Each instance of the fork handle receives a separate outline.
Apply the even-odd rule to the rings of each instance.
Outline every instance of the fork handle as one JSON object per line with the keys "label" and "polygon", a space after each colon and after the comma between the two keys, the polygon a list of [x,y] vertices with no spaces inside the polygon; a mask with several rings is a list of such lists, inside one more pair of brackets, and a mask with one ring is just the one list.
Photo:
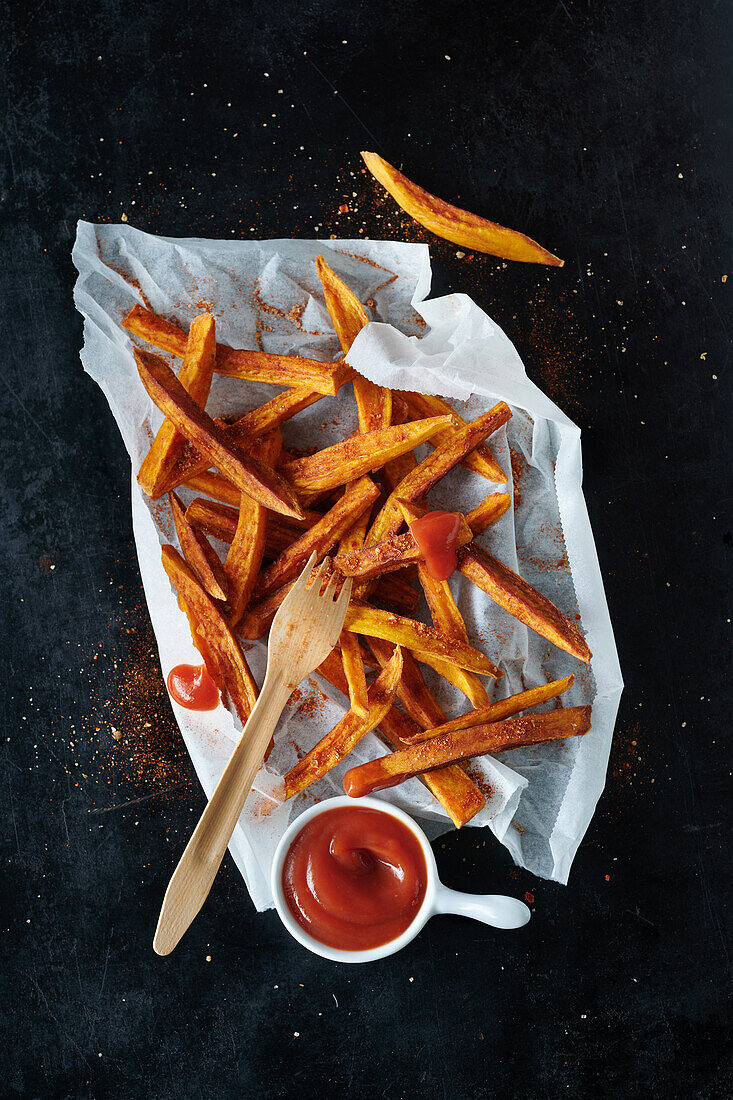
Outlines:
{"label": "fork handle", "polygon": [[241,737],[194,831],[169,883],[163,902],[153,943],[154,950],[160,955],[167,955],[174,949],[200,910],[210,890],[272,735],[292,689],[280,676],[266,678],[261,692],[246,723]]}

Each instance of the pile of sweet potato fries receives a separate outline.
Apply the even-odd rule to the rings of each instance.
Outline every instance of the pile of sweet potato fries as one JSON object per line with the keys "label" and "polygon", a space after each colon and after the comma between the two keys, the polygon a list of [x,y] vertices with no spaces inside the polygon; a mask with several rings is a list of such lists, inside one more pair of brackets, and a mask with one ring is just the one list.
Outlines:
{"label": "pile of sweet potato fries", "polygon": [[[137,481],[152,500],[168,495],[180,547],[163,546],[163,565],[188,618],[194,642],[216,684],[245,723],[258,691],[239,640],[263,638],[279,605],[312,553],[355,583],[340,643],[317,671],[351,701],[347,714],[283,777],[282,798],[292,798],[341,762],[368,732],[375,730],[397,751],[348,772],[345,784],[350,793],[387,786],[418,774],[458,828],[480,811],[486,799],[460,764],[473,756],[585,733],[590,727],[590,707],[561,708],[519,719],[519,713],[561,695],[573,683],[572,675],[492,703],[482,678],[502,676],[492,660],[472,644],[447,581],[432,578],[409,526],[427,511],[426,497],[445,474],[458,465],[496,487],[507,480],[487,441],[513,414],[503,401],[468,423],[442,398],[381,388],[355,372],[347,363],[350,345],[369,317],[363,305],[320,256],[316,266],[343,356],[334,363],[232,348],[216,342],[214,318],[206,312],[193,320],[188,333],[137,305],[125,316],[122,326],[147,344],[183,359],[178,376],[160,355],[134,347],[141,383],[165,418],[140,469]],[[547,598],[475,542],[510,507],[510,494],[491,490],[480,505],[459,518],[458,570],[519,621],[583,662],[592,656],[580,631]],[[359,432],[306,458],[285,452],[280,425],[316,402],[326,400],[351,383],[359,417]],[[270,400],[235,420],[212,418],[205,410],[214,372],[233,378],[285,387]],[[472,709],[449,721],[424,680],[419,664],[429,666],[464,693]],[[412,618],[420,596],[413,580],[418,579],[432,617],[432,625]],[[180,486],[199,494],[185,507],[176,491]],[[223,562],[208,537],[229,544]],[[421,462],[414,450],[425,442],[432,448]]]}

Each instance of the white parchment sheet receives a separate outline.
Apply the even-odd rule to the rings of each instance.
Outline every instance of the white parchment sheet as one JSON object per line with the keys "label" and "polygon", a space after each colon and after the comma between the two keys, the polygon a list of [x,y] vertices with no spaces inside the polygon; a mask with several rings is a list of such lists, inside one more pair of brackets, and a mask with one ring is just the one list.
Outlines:
{"label": "white parchment sheet", "polygon": [[[176,540],[166,502],[151,506],[136,484],[137,470],[162,419],[138,379],[128,334],[119,326],[124,314],[139,302],[185,327],[206,307],[215,314],[218,340],[234,346],[330,360],[340,353],[322,297],[313,259],[320,253],[374,313],[375,321],[358,335],[348,360],[374,382],[458,399],[457,409],[472,420],[502,397],[513,408],[513,420],[490,441],[508,476],[514,505],[479,541],[543,592],[571,618],[577,615],[595,656],[588,668],[512,619],[459,574],[450,580],[472,639],[505,673],[495,686],[496,698],[571,672],[577,677],[564,705],[593,702],[592,730],[587,736],[470,762],[469,771],[487,793],[487,805],[471,824],[489,827],[518,863],[541,876],[564,882],[602,789],[622,681],[595,548],[582,493],[580,430],[530,381],[510,339],[467,296],[458,294],[427,302],[431,275],[427,245],[374,241],[224,241],[154,237],[127,226],[79,223],[72,257],[79,273],[74,300],[84,319],[83,366],[106,394],[132,461],[132,511],[137,553],[164,676],[178,662],[198,663],[187,624],[161,565],[160,544]],[[260,772],[230,846],[257,909],[272,906],[268,871],[277,841],[292,818],[316,800],[340,793],[344,765],[289,803],[279,806],[269,796],[281,775],[339,719],[347,705],[338,692],[314,676],[301,685],[278,727],[274,752]],[[199,714],[171,704],[203,788],[210,796],[241,728],[226,708]],[[325,398],[283,426],[285,447],[327,446],[356,428],[350,385],[335,398]],[[432,506],[467,510],[492,491],[504,490],[459,467],[443,480],[429,498]],[[216,377],[207,409],[214,413],[246,411],[273,396],[272,387]],[[417,779],[383,794],[422,820],[433,837],[453,826],[443,811]],[[449,716],[464,712],[470,704],[428,669],[425,674]],[[349,757],[347,766],[384,754],[384,744],[370,734]],[[246,655],[259,683],[264,675],[266,644],[255,643]],[[424,603],[416,614],[429,622]]]}

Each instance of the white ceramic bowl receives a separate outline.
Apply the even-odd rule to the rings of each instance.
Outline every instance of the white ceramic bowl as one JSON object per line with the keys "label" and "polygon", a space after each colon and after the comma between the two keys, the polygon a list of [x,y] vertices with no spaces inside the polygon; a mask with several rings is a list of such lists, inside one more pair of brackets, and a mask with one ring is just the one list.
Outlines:
{"label": "white ceramic bowl", "polygon": [[[292,822],[278,844],[271,871],[271,885],[276,909],[285,927],[298,942],[312,952],[333,961],[348,963],[360,963],[378,960],[395,953],[412,941],[433,915],[448,913],[470,917],[497,928],[514,929],[524,926],[530,919],[530,911],[524,903],[516,899],[500,895],[472,895],[448,889],[440,882],[432,849],[422,829],[402,810],[386,802],[370,797],[356,799],[344,796],[323,801],[303,813]],[[353,951],[331,948],[308,934],[294,918],[287,904],[282,883],[283,865],[289,849],[296,836],[309,821],[323,812],[346,806],[374,809],[392,815],[407,826],[419,842],[425,858],[427,881],[425,897],[411,924],[400,936],[378,947]]]}

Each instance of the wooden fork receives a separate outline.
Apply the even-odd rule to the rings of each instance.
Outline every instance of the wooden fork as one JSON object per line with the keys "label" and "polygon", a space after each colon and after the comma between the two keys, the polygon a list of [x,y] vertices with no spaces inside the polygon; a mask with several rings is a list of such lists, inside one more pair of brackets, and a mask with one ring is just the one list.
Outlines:
{"label": "wooden fork", "polygon": [[288,699],[295,687],[327,657],[338,640],[350,598],[351,579],[345,581],[338,598],[334,600],[338,575],[332,576],[322,596],[322,582],[330,561],[326,558],[307,586],[316,559],[313,555],[275,615],[270,631],[267,668],[263,686],[238,743],[169,883],[163,902],[153,943],[154,950],[160,955],[167,955],[174,949],[200,910],[209,892],[273,732]]}

